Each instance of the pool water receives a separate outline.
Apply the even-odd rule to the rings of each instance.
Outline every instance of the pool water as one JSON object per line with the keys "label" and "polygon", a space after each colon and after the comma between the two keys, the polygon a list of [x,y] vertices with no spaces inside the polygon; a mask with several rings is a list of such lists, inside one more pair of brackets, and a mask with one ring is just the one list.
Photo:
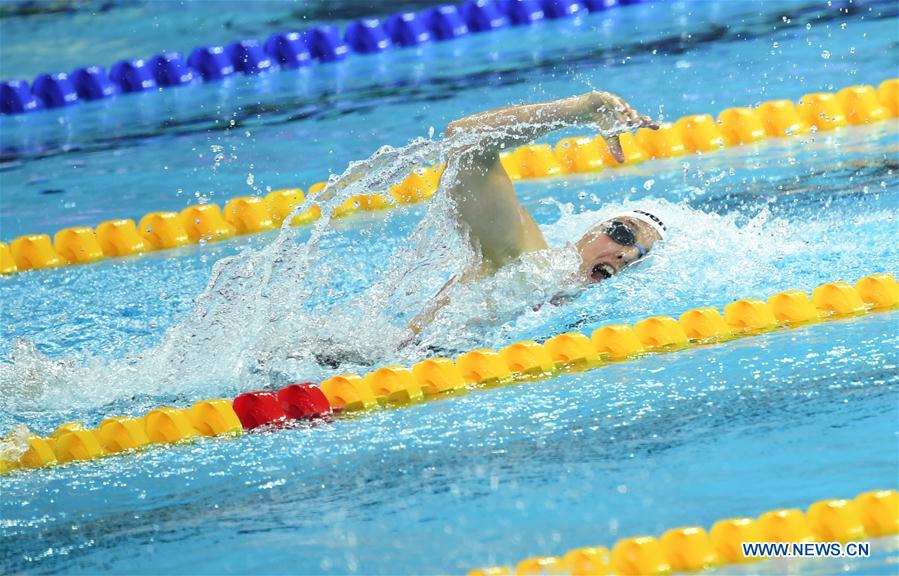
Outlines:
{"label": "pool water", "polygon": [[[897,448],[897,312],[891,311],[764,335],[353,418],[12,475],[1,477],[3,572],[80,572],[447,573],[646,534],[830,498],[895,486],[899,471]],[[558,286],[560,271],[535,257],[454,294],[453,302],[416,344],[400,349],[404,323],[465,260],[440,192],[427,204],[142,257],[1,278],[0,431],[22,424],[43,435],[69,419],[95,426],[102,418],[302,381],[514,342],[685,310],[880,272],[897,273],[897,125],[892,121],[587,175],[519,183],[517,190],[564,264],[570,243],[592,223],[623,208],[644,207],[660,215],[675,233],[646,262],[560,306],[542,305]],[[619,93],[640,109],[665,119],[885,79],[895,74],[895,2],[650,2],[571,20],[518,28],[292,72],[120,98],[59,111],[0,118],[0,228],[3,238],[144,214],[322,180],[387,143],[399,149],[366,164],[387,174],[405,156],[440,160],[439,132],[453,118],[488,107],[565,96],[597,87]],[[898,546],[890,539],[866,562],[820,561],[789,567],[807,572],[894,573]],[[208,2],[158,12],[165,31],[204,21]],[[116,45],[47,56],[46,63],[67,69],[105,57]],[[44,71],[4,43],[2,66],[21,74]],[[226,3],[240,30],[263,36],[270,28]],[[133,45],[149,54],[169,46],[148,32]],[[206,40],[218,26],[207,23],[183,50]],[[12,18],[1,23],[3,34],[32,25]],[[110,23],[138,3],[96,15]],[[61,26],[63,15],[45,15],[40,26]],[[778,573],[784,564],[757,566]]]}
{"label": "pool water", "polygon": [[[157,450],[5,479],[5,565],[15,570],[148,572],[431,573],[459,572],[492,562],[512,563],[531,554],[549,554],[682,525],[709,525],[722,517],[751,515],[895,483],[896,314],[892,313],[795,330],[618,365],[538,383],[493,390],[329,424],[246,436],[232,441],[212,440],[173,450]],[[892,573],[890,566],[865,566],[859,573]]]}

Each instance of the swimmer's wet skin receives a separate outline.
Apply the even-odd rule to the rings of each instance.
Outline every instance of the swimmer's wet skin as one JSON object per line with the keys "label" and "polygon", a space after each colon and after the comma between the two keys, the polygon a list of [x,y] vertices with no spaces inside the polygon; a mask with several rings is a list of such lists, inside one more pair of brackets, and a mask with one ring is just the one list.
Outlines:
{"label": "swimmer's wet skin", "polygon": [[[451,122],[445,136],[474,135],[473,144],[462,147],[455,158],[448,161],[457,163],[456,177],[447,184],[447,192],[455,204],[457,223],[465,230],[474,250],[480,257],[479,268],[462,274],[450,280],[431,303],[408,326],[416,334],[432,321],[437,311],[447,303],[446,292],[453,283],[493,272],[528,252],[548,249],[548,243],[531,215],[518,200],[515,189],[500,160],[500,153],[509,148],[525,145],[545,135],[563,128],[588,125],[600,132],[616,161],[625,161],[618,135],[642,128],[658,129],[659,125],[649,117],[640,114],[622,98],[607,92],[592,92],[581,95],[542,103],[510,106],[473,115]],[[576,275],[581,283],[590,284],[610,278],[641,258],[663,237],[665,228],[660,219],[646,212],[634,211],[597,224],[575,243],[582,262]]]}
{"label": "swimmer's wet skin", "polygon": [[607,279],[620,272],[626,267],[646,255],[656,242],[664,239],[666,232],[666,226],[656,215],[640,210],[634,210],[600,223],[587,232],[576,244],[581,258],[580,272],[582,277],[586,276],[587,282],[592,283]]}

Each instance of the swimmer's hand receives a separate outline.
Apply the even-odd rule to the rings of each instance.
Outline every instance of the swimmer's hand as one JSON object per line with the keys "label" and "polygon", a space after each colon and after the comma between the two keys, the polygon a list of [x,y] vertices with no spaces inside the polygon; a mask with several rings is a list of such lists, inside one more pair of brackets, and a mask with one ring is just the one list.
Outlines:
{"label": "swimmer's hand", "polygon": [[595,125],[608,145],[611,154],[619,163],[625,160],[618,135],[622,133],[633,131],[643,127],[655,130],[659,129],[659,124],[648,116],[639,114],[631,105],[617,95],[608,92],[596,91],[578,96],[582,122]]}
{"label": "swimmer's hand", "polygon": [[411,345],[416,344],[419,336],[420,331],[410,329],[403,338],[400,342],[397,348],[398,350],[402,350],[406,348]]}

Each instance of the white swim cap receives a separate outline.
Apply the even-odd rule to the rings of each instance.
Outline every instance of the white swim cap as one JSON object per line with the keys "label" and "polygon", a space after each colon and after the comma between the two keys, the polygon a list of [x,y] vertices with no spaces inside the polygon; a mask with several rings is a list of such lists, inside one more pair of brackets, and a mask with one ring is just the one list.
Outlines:
{"label": "white swim cap", "polygon": [[666,239],[667,233],[667,228],[663,222],[656,216],[648,212],[640,210],[635,210],[618,215],[635,219],[645,223],[652,227],[659,235],[662,240]]}

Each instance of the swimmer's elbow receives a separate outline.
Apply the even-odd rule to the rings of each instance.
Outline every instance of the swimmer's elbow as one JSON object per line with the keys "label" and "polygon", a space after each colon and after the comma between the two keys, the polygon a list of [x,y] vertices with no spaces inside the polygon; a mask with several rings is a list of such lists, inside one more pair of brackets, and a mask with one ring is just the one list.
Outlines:
{"label": "swimmer's elbow", "polygon": [[466,117],[455,120],[448,125],[445,134],[448,137],[469,131],[476,127],[480,132],[480,123],[475,119],[470,117]]}
{"label": "swimmer's elbow", "polygon": [[451,137],[456,134],[460,132],[462,128],[462,124],[457,120],[450,123],[447,127],[445,133],[446,137]]}

